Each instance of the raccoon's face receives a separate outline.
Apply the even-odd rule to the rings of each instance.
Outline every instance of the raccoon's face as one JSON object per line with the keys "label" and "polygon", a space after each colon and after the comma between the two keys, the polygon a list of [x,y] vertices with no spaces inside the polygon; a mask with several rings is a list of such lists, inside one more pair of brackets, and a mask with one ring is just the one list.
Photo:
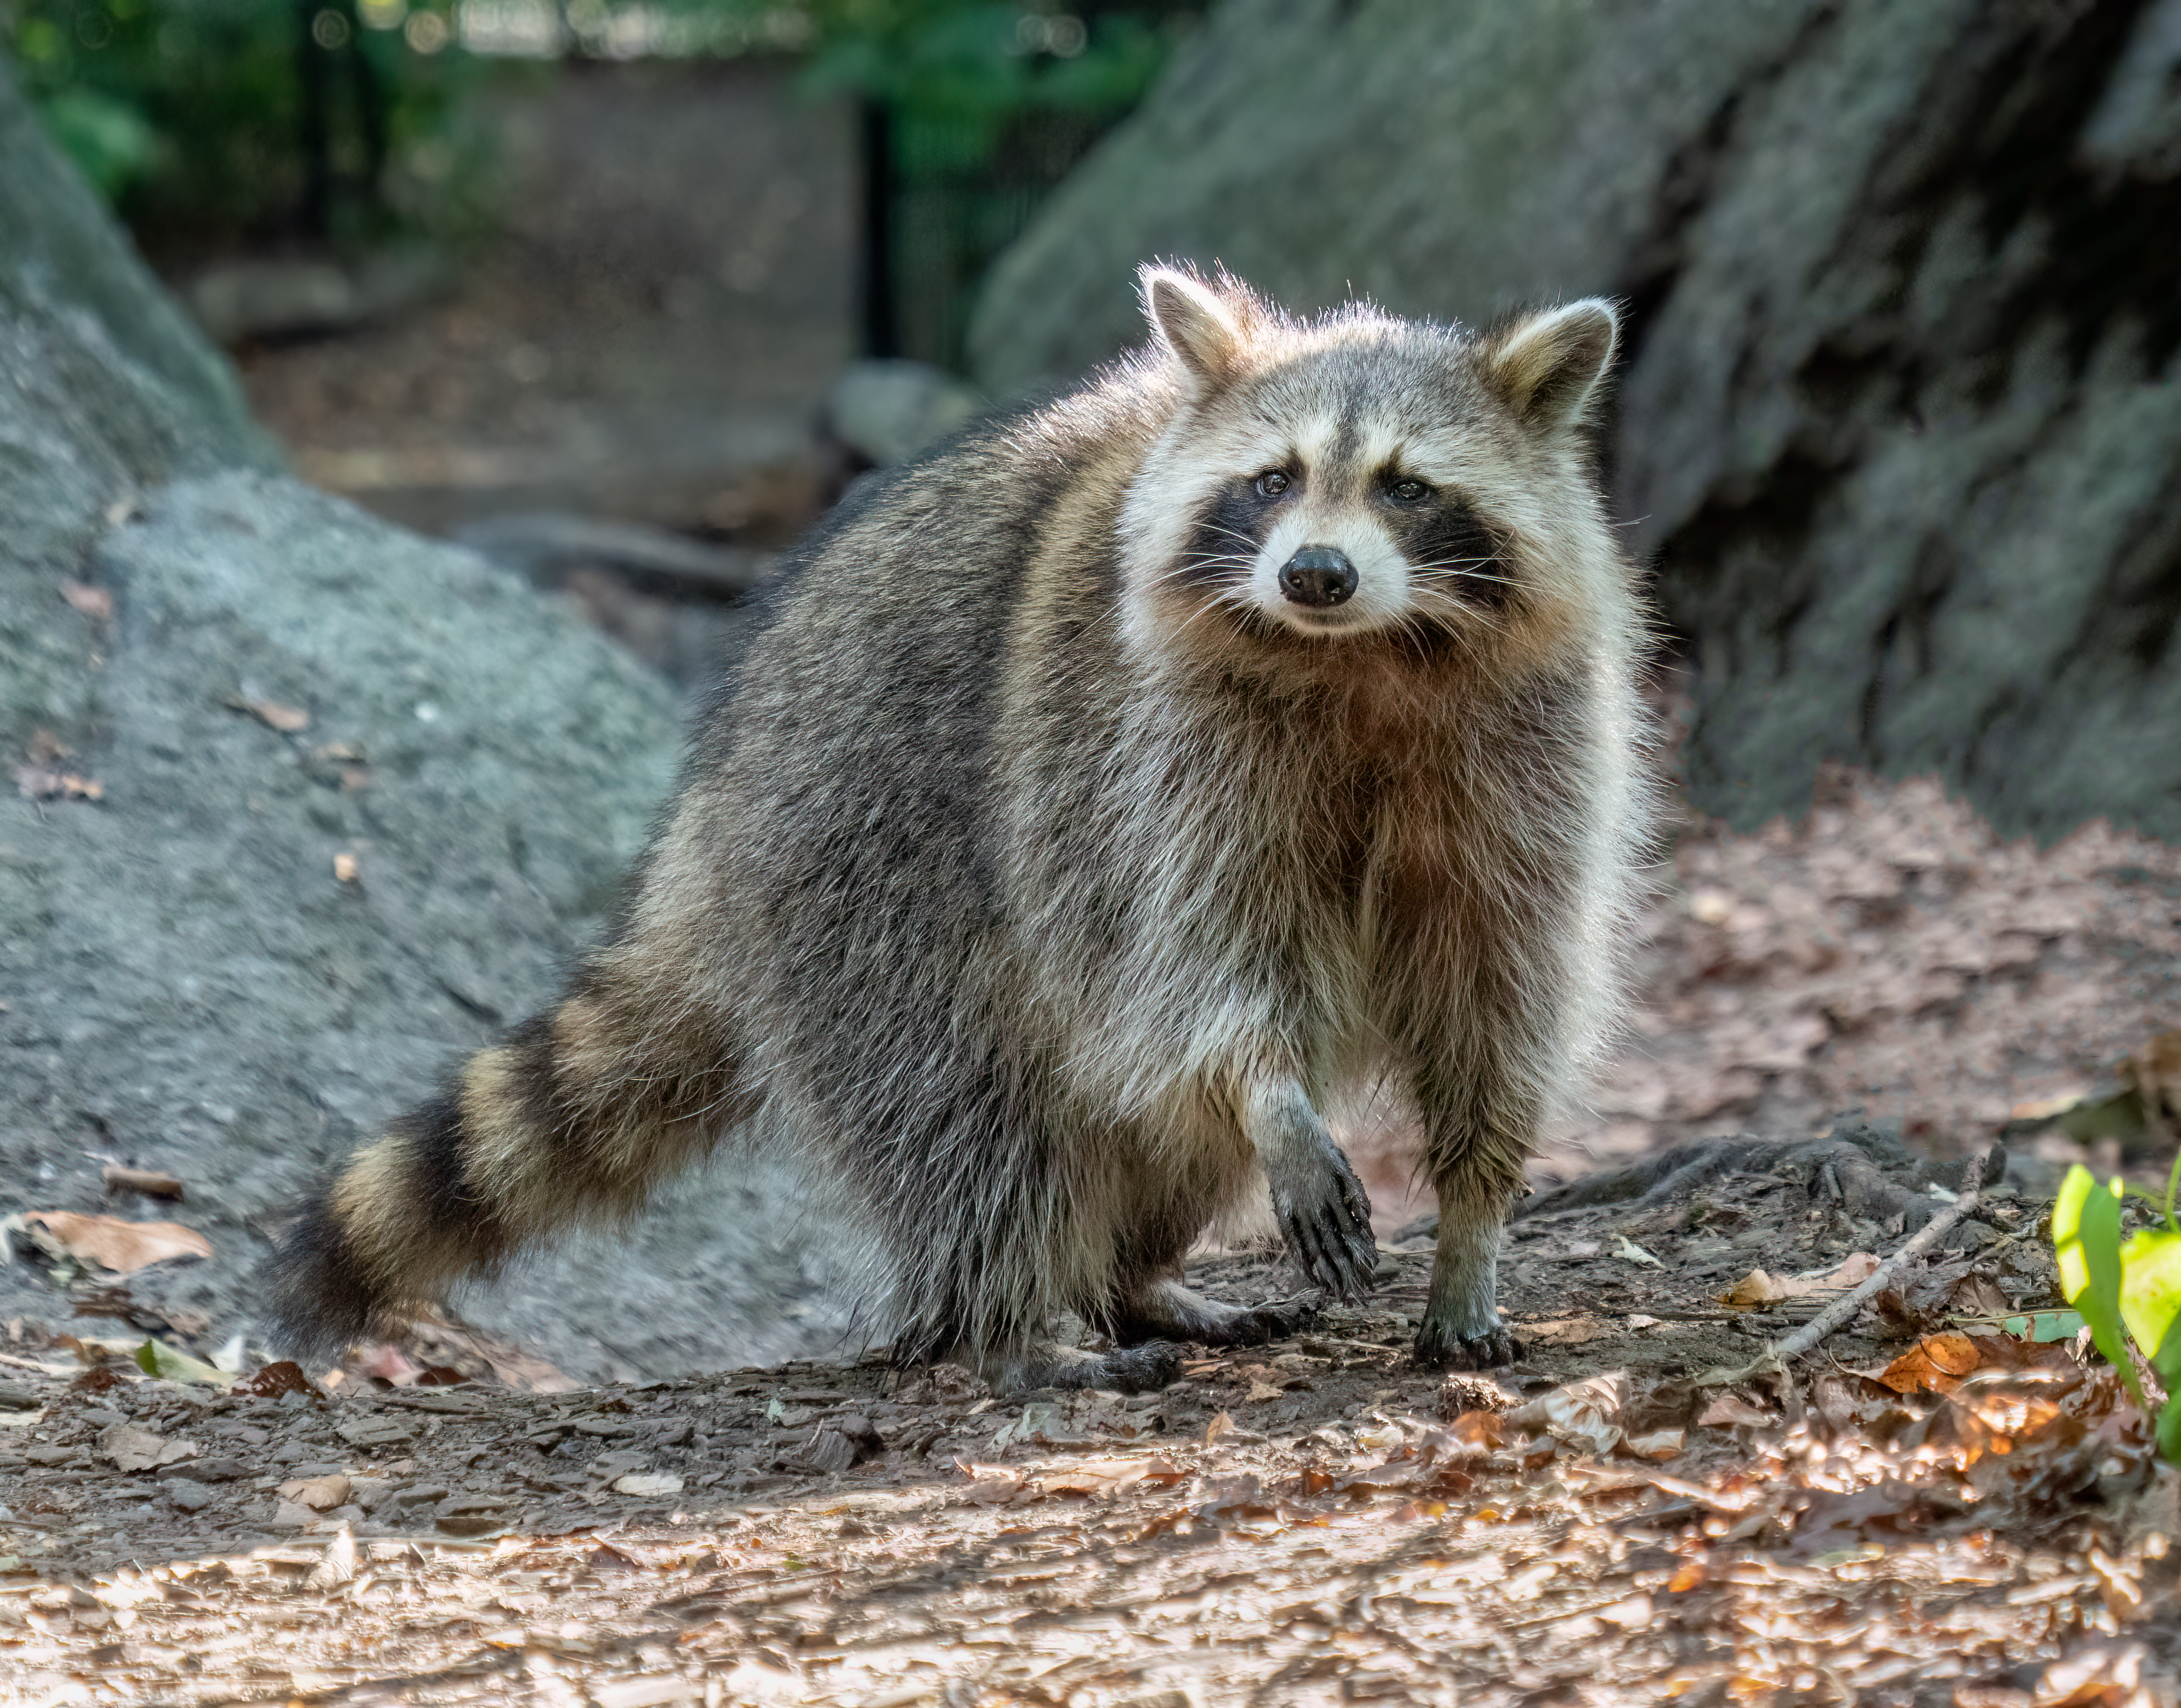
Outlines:
{"label": "raccoon's face", "polygon": [[1203,434],[1188,460],[1198,494],[1167,579],[1173,585],[1310,637],[1328,638],[1431,622],[1488,621],[1512,595],[1508,529],[1490,522],[1464,471],[1463,437],[1442,421],[1402,417],[1306,362],[1301,372],[1276,374],[1262,382],[1245,421]]}
{"label": "raccoon's face", "polygon": [[1575,442],[1582,407],[1610,356],[1615,327],[1610,308],[1592,301],[1539,317],[1481,346],[1443,330],[1358,313],[1305,327],[1284,321],[1234,285],[1214,288],[1184,274],[1154,271],[1146,279],[1153,326],[1184,368],[1184,406],[1132,489],[1126,514],[1131,627],[1142,638],[1219,624],[1263,639],[1508,633],[1530,610],[1565,600],[1564,565],[1596,558],[1564,536],[1598,519]]}

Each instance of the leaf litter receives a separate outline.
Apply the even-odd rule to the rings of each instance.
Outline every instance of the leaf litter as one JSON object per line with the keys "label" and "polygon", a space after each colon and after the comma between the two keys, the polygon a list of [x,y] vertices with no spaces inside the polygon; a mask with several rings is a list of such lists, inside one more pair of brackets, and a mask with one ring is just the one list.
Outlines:
{"label": "leaf litter", "polygon": [[[1841,1147],[1937,1213],[1926,1167],[1852,1121],[1814,1141],[1740,1151],[1667,1209],[1641,1190],[1603,1202],[1547,1196],[1511,1230],[1509,1296],[1519,1333],[1581,1297],[1600,1332],[1578,1346],[1542,1342],[1508,1371],[1440,1379],[1407,1359],[1430,1257],[1390,1245],[1381,1291],[1267,1347],[1188,1350],[1184,1380],[1162,1393],[996,1395],[958,1368],[894,1369],[882,1354],[603,1389],[541,1392],[503,1384],[450,1318],[423,1329],[402,1385],[345,1368],[337,1381],[276,1364],[225,1387],[25,1351],[14,1357],[40,1421],[0,1432],[0,1669],[82,1702],[465,1702],[525,1692],[569,1704],[1241,1701],[2078,1703],[2171,1703],[2181,1495],[2120,1381],[2077,1345],[1935,1321],[1907,1335],[1874,1305],[1807,1359],[1736,1388],[1698,1389],[1690,1372],[1753,1348],[1817,1296],[1721,1305],[1757,1245],[1783,1274],[1830,1276],[1885,1233],[1849,1210]],[[1974,1280],[2028,1318],[2055,1303],[2034,1207],[2001,1186],[1915,1307],[1939,1313]],[[1234,1299],[1283,1289],[1274,1253],[1201,1253],[1192,1280]],[[1618,1256],[1615,1233],[1657,1257],[1656,1269]]]}

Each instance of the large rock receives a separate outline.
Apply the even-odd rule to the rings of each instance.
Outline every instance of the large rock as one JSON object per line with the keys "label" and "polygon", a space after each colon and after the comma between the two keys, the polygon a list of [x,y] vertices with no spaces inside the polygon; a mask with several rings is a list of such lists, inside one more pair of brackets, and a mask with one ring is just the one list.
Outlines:
{"label": "large rock", "polygon": [[1066,185],[992,276],[971,334],[980,379],[1001,390],[1074,373],[1136,335],[1129,271],[1150,254],[1221,262],[1300,309],[1367,293],[1401,312],[1483,320],[1528,300],[1614,292],[1633,312],[1610,462],[1633,547],[1656,556],[1665,615],[1695,643],[1699,707],[1687,763],[1698,801],[1746,823],[1803,807],[1822,760],[1942,774],[2004,826],[2055,833],[2096,814],[2181,838],[2181,677],[2170,650],[2181,604],[2181,527],[2169,498],[2181,469],[2181,3],[2074,7],[1808,0],[1725,8],[1693,0],[1486,0],[1455,8],[1391,0],[1227,0],[1147,102]]}
{"label": "large rock", "polygon": [[[129,1284],[139,1302],[203,1313],[213,1345],[262,1315],[250,1277],[285,1208],[319,1169],[424,1092],[451,1059],[549,997],[557,969],[589,936],[672,777],[676,718],[666,686],[555,602],[477,556],[410,537],[285,478],[239,406],[230,373],[181,322],[0,80],[0,738],[9,760],[0,810],[0,1213],[52,1209],[175,1218],[211,1239],[214,1259],[146,1269]],[[657,1374],[813,1349],[838,1338],[825,1231],[798,1226],[778,1171],[751,1164],[692,1183],[626,1240],[583,1243],[472,1300],[472,1316],[583,1375]],[[39,1266],[0,1252],[0,1314],[64,1324],[69,1306]],[[99,1177],[106,1159],[172,1171],[187,1185],[179,1208],[108,1202]]]}

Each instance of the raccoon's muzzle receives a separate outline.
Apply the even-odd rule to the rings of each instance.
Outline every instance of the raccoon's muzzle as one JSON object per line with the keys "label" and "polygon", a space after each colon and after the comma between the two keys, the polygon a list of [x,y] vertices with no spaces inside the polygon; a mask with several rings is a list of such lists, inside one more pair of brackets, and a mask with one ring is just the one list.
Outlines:
{"label": "raccoon's muzzle", "polygon": [[1311,545],[1300,548],[1279,572],[1279,585],[1284,597],[1292,603],[1310,607],[1329,608],[1343,604],[1356,592],[1360,578],[1349,557],[1335,547]]}

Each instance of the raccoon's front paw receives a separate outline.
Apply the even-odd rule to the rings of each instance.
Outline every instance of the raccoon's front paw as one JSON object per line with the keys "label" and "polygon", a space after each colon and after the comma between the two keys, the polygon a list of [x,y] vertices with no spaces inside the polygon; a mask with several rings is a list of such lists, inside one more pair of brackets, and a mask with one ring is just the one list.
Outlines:
{"label": "raccoon's front paw", "polygon": [[1374,1280],[1378,1256],[1365,1191],[1347,1160],[1328,1136],[1320,1135],[1295,1161],[1267,1167],[1274,1212],[1290,1259],[1307,1280],[1344,1299],[1361,1296]]}
{"label": "raccoon's front paw", "polygon": [[1413,1354],[1416,1364],[1429,1368],[1461,1370],[1485,1370],[1511,1365],[1523,1355],[1524,1348],[1503,1322],[1477,1335],[1463,1335],[1427,1321],[1415,1340]]}

